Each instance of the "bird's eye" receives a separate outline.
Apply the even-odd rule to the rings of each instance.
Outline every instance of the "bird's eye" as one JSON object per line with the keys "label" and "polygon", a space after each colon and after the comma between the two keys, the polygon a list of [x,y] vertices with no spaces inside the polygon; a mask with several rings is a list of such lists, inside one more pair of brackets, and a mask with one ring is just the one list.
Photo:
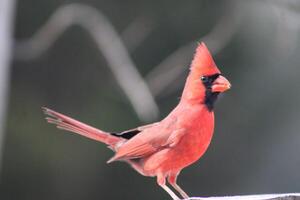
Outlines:
{"label": "bird's eye", "polygon": [[208,77],[206,76],[202,76],[201,78],[202,82],[207,82],[208,81]]}

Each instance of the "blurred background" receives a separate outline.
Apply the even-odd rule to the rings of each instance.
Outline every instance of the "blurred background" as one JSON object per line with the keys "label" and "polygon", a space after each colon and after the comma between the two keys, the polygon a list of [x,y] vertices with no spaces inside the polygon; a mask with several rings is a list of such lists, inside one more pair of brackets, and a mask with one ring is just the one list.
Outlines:
{"label": "blurred background", "polygon": [[142,177],[124,163],[119,162],[108,165],[104,163],[114,154],[103,145],[91,140],[59,130],[45,122],[41,107],[46,106],[104,130],[119,131],[162,119],[175,107],[179,100],[190,62],[198,42],[204,41],[212,52],[218,66],[233,85],[232,89],[220,97],[215,108],[216,122],[215,134],[211,145],[204,157],[197,163],[183,170],[179,178],[180,185],[192,196],[203,196],[295,192],[299,192],[300,180],[300,133],[299,103],[300,73],[300,2],[296,0],[265,0],[249,1],[227,0],[156,1],[136,0],[125,1],[119,0],[28,0],[24,1],[2,0],[0,4],[0,41],[0,99],[1,145],[0,198],[13,200],[118,199],[169,199],[167,193],[157,186],[155,179]]}

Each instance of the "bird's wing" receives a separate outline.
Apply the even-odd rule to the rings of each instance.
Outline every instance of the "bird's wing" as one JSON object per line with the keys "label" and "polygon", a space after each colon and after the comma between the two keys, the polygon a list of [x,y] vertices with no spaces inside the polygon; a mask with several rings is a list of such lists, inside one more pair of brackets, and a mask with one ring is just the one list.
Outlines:
{"label": "bird's wing", "polygon": [[181,139],[184,134],[186,134],[186,129],[184,128],[180,128],[182,129],[178,129],[174,131],[173,132],[169,137],[166,142],[166,143],[161,146],[166,146],[173,147],[177,145]]}
{"label": "bird's wing", "polygon": [[127,159],[132,159],[144,157],[154,153],[164,148],[173,147],[179,142],[182,137],[186,132],[186,129],[182,128],[178,128],[175,124],[159,125],[152,128],[146,129],[138,135],[134,137],[122,145],[118,150],[114,157],[107,162],[111,162],[116,160]]}

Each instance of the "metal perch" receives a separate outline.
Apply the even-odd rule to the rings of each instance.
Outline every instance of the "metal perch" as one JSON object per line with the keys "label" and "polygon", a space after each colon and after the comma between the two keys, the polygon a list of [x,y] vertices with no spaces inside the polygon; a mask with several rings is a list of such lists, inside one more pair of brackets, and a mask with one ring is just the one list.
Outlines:
{"label": "metal perch", "polygon": [[300,200],[300,193],[287,193],[285,194],[271,194],[253,195],[234,196],[213,197],[192,197],[184,200]]}

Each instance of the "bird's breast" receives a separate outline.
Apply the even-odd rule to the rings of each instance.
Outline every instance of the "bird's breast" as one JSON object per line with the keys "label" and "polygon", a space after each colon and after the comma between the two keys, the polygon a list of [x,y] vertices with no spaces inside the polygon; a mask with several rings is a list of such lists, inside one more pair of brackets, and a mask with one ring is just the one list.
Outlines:
{"label": "bird's breast", "polygon": [[[189,116],[183,120],[188,120],[184,124],[186,130],[186,134],[184,135],[176,146],[164,150],[164,151],[157,153],[164,159],[157,159],[162,161],[157,161],[157,165],[160,165],[160,169],[163,171],[173,171],[180,170],[191,164],[195,162],[204,154],[208,147],[211,141],[213,133],[214,127],[214,117],[213,112],[208,112],[198,116]],[[159,157],[156,154],[154,157]]]}
{"label": "bird's breast", "polygon": [[196,116],[193,120],[194,120],[187,128],[187,135],[183,136],[181,140],[178,144],[178,146],[173,149],[174,158],[175,162],[180,162],[183,168],[184,167],[196,161],[204,154],[208,147],[211,141],[213,135],[214,127],[214,117],[213,112],[208,112],[200,116]]}
{"label": "bird's breast", "polygon": [[166,172],[179,171],[189,165],[195,162],[204,154],[208,147],[211,141],[213,133],[214,127],[214,116],[213,112],[209,112],[205,110],[200,110],[195,113],[195,110],[183,115],[179,115],[183,117],[177,119],[177,128],[182,128],[186,129],[186,133],[182,136],[179,142],[174,146],[160,150],[147,158],[143,162],[143,167],[148,174],[154,174],[158,171]]}

